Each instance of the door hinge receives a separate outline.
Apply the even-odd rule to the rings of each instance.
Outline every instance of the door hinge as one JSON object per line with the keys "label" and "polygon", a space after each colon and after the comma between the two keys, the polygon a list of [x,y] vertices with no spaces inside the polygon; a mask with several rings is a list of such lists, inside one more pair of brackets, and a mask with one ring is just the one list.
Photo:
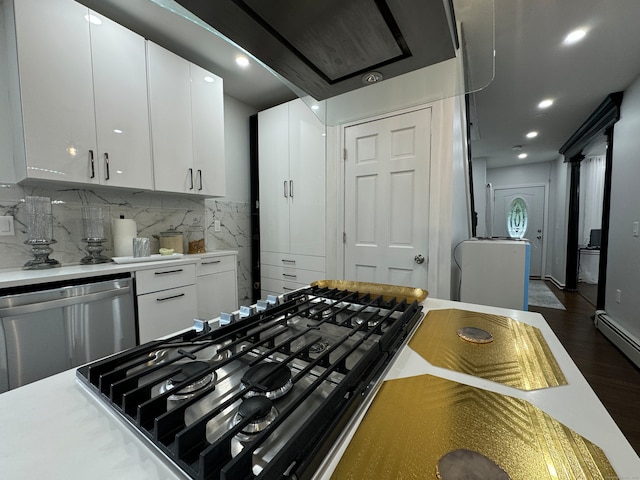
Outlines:
{"label": "door hinge", "polygon": [[343,232],[343,243],[346,244],[346,232]]}
{"label": "door hinge", "polygon": [[343,150],[343,160],[346,161],[347,159],[347,150],[345,147]]}

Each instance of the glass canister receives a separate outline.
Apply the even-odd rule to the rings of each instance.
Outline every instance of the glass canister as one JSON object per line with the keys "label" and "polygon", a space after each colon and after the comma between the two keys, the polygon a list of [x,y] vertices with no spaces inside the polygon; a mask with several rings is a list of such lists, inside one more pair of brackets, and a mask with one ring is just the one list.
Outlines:
{"label": "glass canister", "polygon": [[160,232],[159,237],[159,248],[173,249],[174,253],[184,253],[184,237],[182,233],[176,229],[171,225],[167,231]]}
{"label": "glass canister", "polygon": [[187,233],[188,254],[206,253],[205,242],[205,229],[200,223],[198,219],[194,219],[193,224],[188,228]]}

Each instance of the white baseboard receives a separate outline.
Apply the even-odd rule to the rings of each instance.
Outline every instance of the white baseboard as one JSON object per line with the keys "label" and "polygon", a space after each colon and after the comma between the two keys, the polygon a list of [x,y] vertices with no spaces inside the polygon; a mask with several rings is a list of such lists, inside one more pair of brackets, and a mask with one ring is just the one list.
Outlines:
{"label": "white baseboard", "polygon": [[546,275],[544,280],[548,280],[552,282],[556,287],[560,289],[564,289],[566,285],[566,284],[563,283],[554,278],[552,275]]}
{"label": "white baseboard", "polygon": [[602,310],[597,310],[594,321],[595,326],[635,364],[640,367],[640,344],[639,340],[631,334],[617,322],[610,317]]}

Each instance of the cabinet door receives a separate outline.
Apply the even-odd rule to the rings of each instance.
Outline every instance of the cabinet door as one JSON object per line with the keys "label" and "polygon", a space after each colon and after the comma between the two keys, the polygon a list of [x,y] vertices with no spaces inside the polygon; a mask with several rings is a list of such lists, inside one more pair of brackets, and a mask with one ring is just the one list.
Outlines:
{"label": "cabinet door", "polygon": [[93,13],[102,23],[91,25],[91,38],[98,152],[97,161],[100,167],[100,183],[114,186],[149,189],[153,188],[147,92],[146,51],[144,38],[106,18]]}
{"label": "cabinet door", "polygon": [[194,284],[184,287],[171,289],[137,296],[137,300],[140,343],[144,343],[162,336],[166,336],[183,329],[193,326],[193,321],[196,315],[196,288]]}
{"label": "cabinet door", "polygon": [[289,133],[290,155],[289,166],[291,182],[290,194],[290,253],[296,254],[325,256],[325,155],[326,128],[301,99],[289,103]]}
{"label": "cabinet door", "polygon": [[197,277],[198,318],[207,320],[219,317],[221,312],[231,313],[238,309],[237,292],[237,283],[235,271],[227,271],[201,276]]}
{"label": "cabinet door", "polygon": [[224,132],[223,81],[222,79],[194,64],[190,64],[191,80],[191,102],[193,133],[193,158],[196,193],[207,195],[224,196],[226,192]]}
{"label": "cabinet door", "polygon": [[87,8],[71,0],[21,0],[15,2],[16,29],[26,160],[26,173],[27,177],[64,181],[98,183],[98,173],[95,165],[91,168],[91,157],[96,155],[96,139],[89,28]]}
{"label": "cabinet door", "polygon": [[193,159],[191,113],[190,74],[189,62],[151,42],[147,42],[151,128],[154,174],[155,189],[161,191],[188,193],[195,193],[195,172],[193,172]]}
{"label": "cabinet door", "polygon": [[288,108],[288,104],[284,104],[259,113],[259,131],[258,140],[259,144],[260,234],[260,250],[279,252],[289,252],[289,149]]}

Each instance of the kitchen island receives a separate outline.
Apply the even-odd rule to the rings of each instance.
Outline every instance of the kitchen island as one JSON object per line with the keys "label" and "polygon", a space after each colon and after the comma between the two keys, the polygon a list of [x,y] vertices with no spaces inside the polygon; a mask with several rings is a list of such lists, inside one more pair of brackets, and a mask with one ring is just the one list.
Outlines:
{"label": "kitchen island", "polygon": [[[71,370],[0,395],[0,421],[4,431],[0,441],[0,470],[5,479],[39,478],[63,479],[178,479],[186,477],[126,424],[100,402],[76,379],[75,370]],[[425,312],[450,308],[510,317],[540,329],[568,384],[557,387],[526,391],[432,365],[406,344],[387,368],[385,379],[390,380],[427,374],[485,390],[525,400],[597,445],[603,450],[619,478],[628,480],[640,478],[640,460],[540,314],[433,299],[426,299],[423,304]],[[329,479],[366,411],[364,404],[349,424],[316,474],[315,479]],[[432,472],[427,472],[425,478],[431,478]]]}

